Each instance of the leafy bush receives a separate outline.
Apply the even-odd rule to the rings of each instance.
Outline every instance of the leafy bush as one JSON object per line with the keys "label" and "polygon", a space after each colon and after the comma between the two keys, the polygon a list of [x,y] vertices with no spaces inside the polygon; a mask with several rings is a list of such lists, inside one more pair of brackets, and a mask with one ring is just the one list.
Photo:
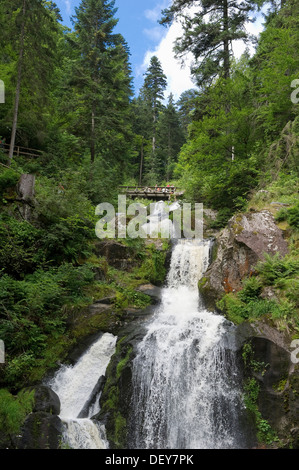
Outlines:
{"label": "leafy bush", "polygon": [[280,257],[278,253],[272,256],[265,254],[265,261],[259,262],[256,269],[262,281],[266,285],[272,285],[276,282],[281,279],[289,278],[299,273],[299,260],[287,256],[283,258]]}
{"label": "leafy bush", "polygon": [[219,229],[224,228],[228,221],[232,216],[233,212],[231,208],[224,207],[218,211],[215,221],[210,222],[210,228],[215,229]]}
{"label": "leafy bush", "polygon": [[288,211],[288,221],[291,227],[293,227],[299,229],[299,202],[297,205],[292,208],[291,207]]}
{"label": "leafy bush", "polygon": [[5,342],[7,355],[7,361],[4,367],[4,383],[22,383],[36,364],[36,359],[44,355],[49,341],[65,331],[66,314],[63,313],[63,307],[70,304],[74,305],[88,303],[91,299],[85,295],[84,289],[94,281],[94,274],[91,267],[87,265],[76,267],[70,264],[64,264],[59,267],[53,268],[46,271],[40,269],[20,280],[16,280],[6,274],[0,277],[0,301],[1,309],[0,336]]}
{"label": "leafy bush", "polygon": [[14,187],[18,184],[19,176],[14,170],[10,169],[6,169],[0,173],[0,194],[3,194],[5,190],[9,188]]}
{"label": "leafy bush", "polygon": [[3,216],[0,216],[0,237],[1,241],[0,250],[0,265],[5,272],[18,278],[23,277],[26,273],[34,271],[38,266],[42,266],[45,261],[45,251],[43,248],[43,236],[44,232],[25,221],[19,221],[4,214]]}
{"label": "leafy bush", "polygon": [[0,430],[6,434],[14,434],[18,433],[23,422],[27,414],[29,414],[32,410],[33,403],[34,399],[34,392],[24,391],[19,392],[17,396],[13,396],[8,390],[4,389],[0,389]]}

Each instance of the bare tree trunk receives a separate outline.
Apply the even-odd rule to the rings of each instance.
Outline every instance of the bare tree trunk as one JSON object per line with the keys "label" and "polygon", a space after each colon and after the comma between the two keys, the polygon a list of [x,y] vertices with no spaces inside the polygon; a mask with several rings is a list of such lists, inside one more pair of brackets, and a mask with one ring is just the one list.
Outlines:
{"label": "bare tree trunk", "polygon": [[228,27],[229,29],[228,20],[228,0],[224,0],[223,15],[223,19],[224,39],[223,43],[224,49],[224,78],[227,79],[230,77],[230,57],[229,48]]}
{"label": "bare tree trunk", "polygon": [[144,139],[142,135],[141,150],[141,156],[140,169],[139,182],[139,186],[141,186],[142,182],[143,165],[144,154],[144,150],[143,141]]}
{"label": "bare tree trunk", "polygon": [[13,123],[12,128],[10,145],[9,154],[9,160],[8,165],[10,166],[13,156],[15,141],[17,126],[20,95],[21,85],[21,80],[23,65],[24,50],[25,28],[26,3],[26,1],[28,0],[23,0],[23,19],[21,28],[20,43],[19,57],[18,64],[17,81],[15,101],[14,108]]}
{"label": "bare tree trunk", "polygon": [[91,164],[93,164],[95,159],[95,117],[94,104],[93,107],[91,121],[91,142],[90,146],[91,158]]}

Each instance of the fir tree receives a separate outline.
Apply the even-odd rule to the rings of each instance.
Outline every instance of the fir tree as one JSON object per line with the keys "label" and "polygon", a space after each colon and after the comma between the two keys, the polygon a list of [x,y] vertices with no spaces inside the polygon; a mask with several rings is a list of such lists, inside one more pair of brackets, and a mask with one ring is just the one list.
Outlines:
{"label": "fir tree", "polygon": [[[163,10],[162,15],[161,24],[167,25],[172,23],[174,19],[178,18],[182,21],[183,27],[183,36],[177,39],[175,48],[176,54],[180,57],[189,52],[191,52],[196,60],[192,70],[195,75],[199,85],[203,85],[207,82],[210,83],[215,77],[220,75],[227,79],[230,75],[232,51],[230,47],[232,42],[240,39],[245,41],[249,38],[245,28],[246,22],[250,21],[250,14],[256,8],[257,1],[253,0],[174,0],[171,6],[167,9]],[[188,12],[192,7],[192,14]],[[195,6],[198,9],[194,12]]]}
{"label": "fir tree", "polygon": [[162,102],[164,98],[164,91],[167,85],[167,79],[164,73],[159,59],[154,55],[151,59],[150,64],[145,74],[144,84],[141,91],[141,95],[145,101],[152,116],[152,152],[150,170],[150,180],[154,184],[157,177],[156,145],[157,124],[159,112],[163,107]]}

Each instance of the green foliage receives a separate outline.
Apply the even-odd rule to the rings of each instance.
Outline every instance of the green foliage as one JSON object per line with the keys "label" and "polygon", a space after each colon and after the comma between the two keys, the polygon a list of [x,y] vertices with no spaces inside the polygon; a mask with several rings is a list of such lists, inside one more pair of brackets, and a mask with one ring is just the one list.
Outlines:
{"label": "green foliage", "polygon": [[165,252],[162,252],[156,249],[155,244],[148,246],[148,251],[150,256],[147,256],[142,265],[138,271],[139,276],[144,279],[156,285],[160,285],[164,282],[166,274],[165,261]]}
{"label": "green foliage", "polygon": [[276,433],[273,430],[267,420],[263,419],[261,414],[258,409],[257,402],[258,397],[260,390],[259,386],[257,382],[254,378],[251,378],[246,381],[244,385],[244,403],[247,410],[254,418],[257,430],[257,437],[260,444],[271,444],[278,440]]}
{"label": "green foliage", "polygon": [[36,363],[36,358],[41,358],[45,355],[48,342],[52,339],[58,338],[65,330],[66,317],[63,313],[62,308],[70,304],[74,305],[90,301],[84,291],[85,287],[91,284],[94,279],[94,274],[91,268],[87,265],[76,267],[70,264],[64,264],[57,268],[52,268],[47,271],[43,270],[36,270],[33,274],[27,275],[21,282],[5,274],[0,277],[0,303],[1,309],[0,336],[4,341],[6,346],[7,359],[4,369],[3,381],[12,385],[21,384],[30,374]]}
{"label": "green foliage", "polygon": [[226,225],[228,221],[232,216],[232,211],[230,208],[224,207],[225,208],[221,208],[218,212],[215,220],[210,222],[209,225],[210,228],[215,229],[220,229],[226,226]]}
{"label": "green foliage", "polygon": [[34,391],[31,392],[23,390],[19,392],[17,396],[13,396],[7,389],[0,389],[0,432],[10,435],[11,434],[17,434],[20,430],[21,425],[22,425],[27,414],[29,414],[32,410],[33,403],[34,399]]}
{"label": "green foliage", "polygon": [[273,285],[281,280],[292,277],[296,274],[299,274],[299,260],[292,257],[287,256],[282,258],[277,254],[273,256],[265,254],[265,261],[258,263],[257,267],[257,271],[264,285]]}
{"label": "green foliage", "polygon": [[288,211],[287,219],[289,223],[290,226],[294,228],[299,229],[299,202],[297,205],[292,208],[291,207]]}
{"label": "green foliage", "polygon": [[13,170],[11,169],[6,169],[3,171],[0,170],[0,196],[2,196],[5,190],[9,189],[10,188],[15,188],[19,179],[19,175]]}

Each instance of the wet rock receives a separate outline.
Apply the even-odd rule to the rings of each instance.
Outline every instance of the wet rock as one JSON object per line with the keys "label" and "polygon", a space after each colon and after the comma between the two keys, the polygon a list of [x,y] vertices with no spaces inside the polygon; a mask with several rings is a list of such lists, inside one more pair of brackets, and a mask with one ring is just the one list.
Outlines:
{"label": "wet rock", "polygon": [[34,391],[34,399],[33,412],[40,412],[40,411],[56,415],[59,415],[60,411],[60,400],[57,394],[49,387],[45,385],[39,385],[32,388]]}
{"label": "wet rock", "polygon": [[159,302],[161,298],[161,288],[156,286],[152,284],[145,284],[137,287],[136,290],[137,291],[144,294],[148,295],[152,300],[155,303]]}
{"label": "wet rock", "polygon": [[219,299],[226,293],[239,291],[242,287],[242,280],[253,273],[257,262],[264,259],[265,254],[274,254],[278,253],[282,256],[286,255],[288,251],[287,242],[284,240],[282,232],[277,226],[271,213],[265,210],[260,212],[241,214],[236,215],[230,219],[228,225],[219,235],[216,240],[217,257],[205,274],[203,280],[200,285],[200,290],[206,299]]}
{"label": "wet rock", "polygon": [[20,435],[15,440],[15,445],[17,449],[59,449],[61,445],[63,426],[59,417],[43,411],[38,411],[27,416],[27,417],[22,427]]}
{"label": "wet rock", "polygon": [[249,344],[253,355],[245,361],[245,372],[248,377],[252,377],[256,379],[259,385],[260,389],[257,402],[259,410],[263,419],[267,420],[273,429],[277,432],[280,439],[282,439],[286,446],[290,446],[294,448],[299,448],[298,435],[297,429],[299,429],[299,373],[298,366],[291,361],[291,339],[286,332],[282,332],[274,328],[265,321],[260,321],[252,324],[244,323],[237,327],[237,337],[241,351],[245,344]]}
{"label": "wet rock", "polygon": [[89,417],[89,410],[96,402],[97,398],[102,390],[105,384],[106,379],[105,376],[101,376],[98,381],[93,390],[89,398],[78,415],[77,418],[82,419],[80,418],[85,418]]}
{"label": "wet rock", "polygon": [[105,240],[95,243],[95,253],[99,256],[105,257],[109,265],[117,269],[129,269],[134,266],[135,262],[132,256],[132,250],[128,247],[114,240]]}

